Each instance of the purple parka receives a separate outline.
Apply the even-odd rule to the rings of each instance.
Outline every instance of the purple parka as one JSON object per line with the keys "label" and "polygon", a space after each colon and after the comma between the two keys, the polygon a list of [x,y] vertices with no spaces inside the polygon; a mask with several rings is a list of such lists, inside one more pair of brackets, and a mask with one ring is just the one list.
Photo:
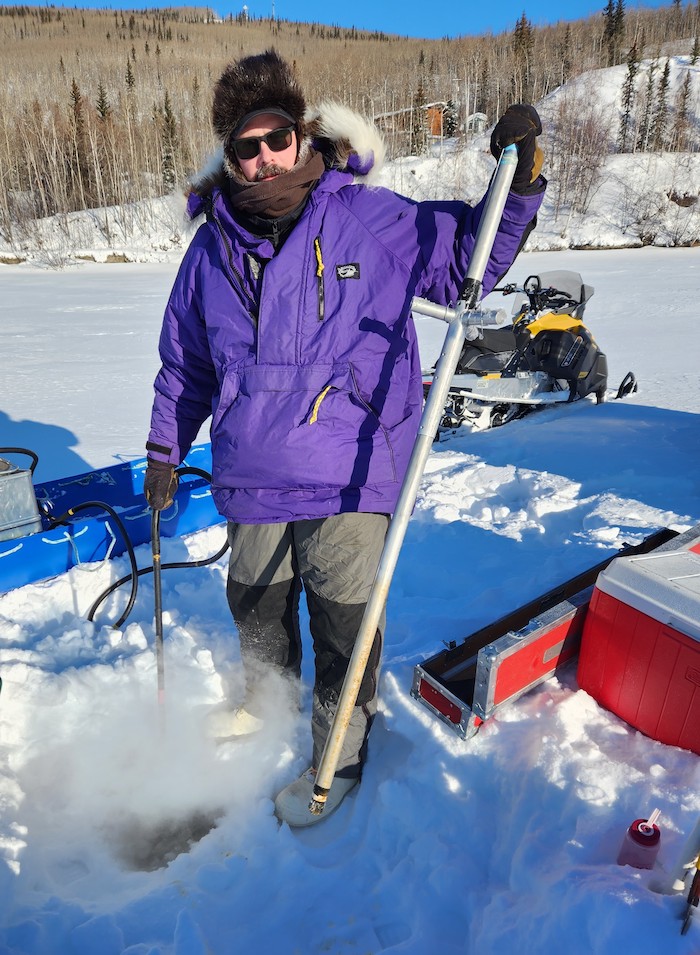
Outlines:
{"label": "purple parka", "polygon": [[[270,241],[250,234],[235,221],[226,193],[214,188],[208,220],[201,225],[184,257],[166,308],[160,343],[161,369],[156,379],[149,447],[150,457],[180,465],[204,421],[211,415],[213,496],[219,512],[231,522],[264,523],[324,517],[348,511],[393,512],[417,432],[422,406],[422,382],[416,335],[410,312],[411,297],[418,295],[446,305],[455,302],[468,264],[484,200],[473,208],[462,202],[415,202],[386,189],[357,184],[352,173],[328,168],[311,194],[300,218],[276,254]],[[485,294],[510,267],[526,230],[541,203],[542,193],[522,197],[510,192],[484,279]],[[196,196],[191,212],[200,213],[203,201]]]}

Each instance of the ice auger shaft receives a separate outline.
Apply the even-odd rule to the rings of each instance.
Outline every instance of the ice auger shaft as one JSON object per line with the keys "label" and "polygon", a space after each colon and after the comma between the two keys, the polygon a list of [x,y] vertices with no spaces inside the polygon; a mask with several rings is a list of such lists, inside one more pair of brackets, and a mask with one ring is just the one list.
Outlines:
{"label": "ice auger shaft", "polygon": [[446,399],[469,325],[484,324],[484,314],[475,312],[481,296],[483,279],[517,163],[517,148],[509,145],[502,153],[487,195],[466,277],[456,306],[451,308],[414,298],[411,310],[447,321],[449,326],[425,406],[407,470],[387,535],[378,567],[339,698],[332,726],[317,771],[314,789],[309,811],[315,815],[323,812],[376,633],[428,456],[443,413]]}
{"label": "ice auger shaft", "polygon": [[160,512],[152,508],[151,517],[151,534],[153,569],[154,593],[154,614],[155,644],[157,668],[157,683],[159,714],[162,730],[164,725],[165,682],[164,663],[163,628],[162,595],[162,571],[160,541]]}

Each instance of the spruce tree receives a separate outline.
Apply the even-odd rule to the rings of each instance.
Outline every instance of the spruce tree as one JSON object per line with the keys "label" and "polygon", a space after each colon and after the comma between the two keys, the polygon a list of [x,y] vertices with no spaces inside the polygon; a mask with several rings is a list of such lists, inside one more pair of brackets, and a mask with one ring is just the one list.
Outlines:
{"label": "spruce tree", "polygon": [[166,90],[164,97],[164,102],[160,114],[162,150],[162,181],[166,190],[172,191],[176,184],[176,154],[178,142],[177,125],[169,94]]}
{"label": "spruce tree", "polygon": [[615,5],[614,0],[608,0],[607,4],[602,13],[604,19],[603,40],[607,53],[606,64],[608,66],[614,65],[612,52],[613,48],[614,27],[615,19]]}
{"label": "spruce tree", "polygon": [[82,94],[74,77],[71,84],[71,113],[73,132],[73,157],[71,163],[72,177],[75,183],[76,197],[75,195],[76,208],[85,208],[87,204],[88,183],[87,138],[83,99]]}
{"label": "spruce tree", "polygon": [[532,27],[524,11],[516,24],[513,36],[513,48],[515,63],[513,82],[513,94],[515,98],[524,101],[529,101],[533,98],[532,81],[532,59],[534,47],[534,36]]}
{"label": "spruce tree", "polygon": [[634,107],[636,95],[636,79],[639,68],[639,59],[636,44],[633,44],[629,51],[627,59],[627,73],[622,90],[622,112],[618,137],[618,148],[620,152],[626,152],[629,146],[634,144],[633,134],[634,114]]}
{"label": "spruce tree", "polygon": [[414,96],[410,118],[411,123],[410,128],[409,153],[413,155],[418,156],[424,153],[427,145],[427,138],[424,105],[425,105],[425,94],[422,82]]}
{"label": "spruce tree", "polygon": [[615,32],[615,64],[619,63],[621,59],[621,53],[625,31],[625,7],[624,0],[616,0],[614,20]]}
{"label": "spruce tree", "polygon": [[691,74],[688,70],[676,97],[676,115],[674,127],[673,144],[674,151],[687,151],[690,147],[690,133],[691,127],[690,116]]}
{"label": "spruce tree", "polygon": [[566,25],[565,33],[560,55],[561,65],[561,85],[565,84],[571,75],[572,69],[572,58],[571,54],[572,48],[572,38],[570,24]]}
{"label": "spruce tree", "polygon": [[103,83],[100,81],[98,84],[98,95],[96,103],[96,109],[98,114],[103,121],[107,119],[111,111],[111,107],[109,103]]}
{"label": "spruce tree", "polygon": [[444,136],[450,138],[455,136],[458,131],[458,118],[455,104],[452,99],[448,99],[445,108],[443,116],[443,130]]}
{"label": "spruce tree", "polygon": [[668,57],[656,91],[656,98],[651,131],[651,141],[654,151],[662,151],[666,146],[667,140],[668,106],[667,98],[670,82],[670,61]]}
{"label": "spruce tree", "polygon": [[654,86],[655,84],[654,75],[659,65],[656,61],[650,64],[648,74],[642,116],[639,128],[637,143],[638,148],[644,152],[648,151],[650,142],[652,120],[654,100]]}
{"label": "spruce tree", "polygon": [[72,111],[75,127],[82,131],[84,127],[83,114],[82,94],[74,77],[71,84],[71,95]]}
{"label": "spruce tree", "polygon": [[604,21],[603,40],[606,50],[606,66],[616,66],[620,61],[622,42],[624,35],[624,19],[625,15],[624,0],[609,0],[603,12]]}
{"label": "spruce tree", "polygon": [[129,59],[127,59],[126,63],[125,80],[125,84],[128,92],[133,92],[135,85],[135,78],[131,63]]}

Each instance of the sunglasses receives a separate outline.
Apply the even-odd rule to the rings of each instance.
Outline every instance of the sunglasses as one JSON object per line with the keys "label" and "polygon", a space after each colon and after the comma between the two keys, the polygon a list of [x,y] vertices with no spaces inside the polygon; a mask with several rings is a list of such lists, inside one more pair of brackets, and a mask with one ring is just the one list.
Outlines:
{"label": "sunglasses", "polygon": [[260,153],[261,143],[265,143],[272,152],[279,152],[283,151],[291,146],[294,127],[290,126],[273,130],[262,136],[246,137],[232,140],[231,146],[238,160],[249,160],[254,158]]}

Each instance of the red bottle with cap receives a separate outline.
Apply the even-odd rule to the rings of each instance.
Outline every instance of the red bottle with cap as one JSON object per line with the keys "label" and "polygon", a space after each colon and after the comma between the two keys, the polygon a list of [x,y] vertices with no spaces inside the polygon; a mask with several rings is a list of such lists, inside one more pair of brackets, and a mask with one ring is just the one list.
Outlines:
{"label": "red bottle with cap", "polygon": [[618,865],[628,865],[641,869],[653,869],[659,851],[661,834],[656,822],[660,814],[658,809],[647,819],[636,819],[629,827],[622,842],[617,861]]}

